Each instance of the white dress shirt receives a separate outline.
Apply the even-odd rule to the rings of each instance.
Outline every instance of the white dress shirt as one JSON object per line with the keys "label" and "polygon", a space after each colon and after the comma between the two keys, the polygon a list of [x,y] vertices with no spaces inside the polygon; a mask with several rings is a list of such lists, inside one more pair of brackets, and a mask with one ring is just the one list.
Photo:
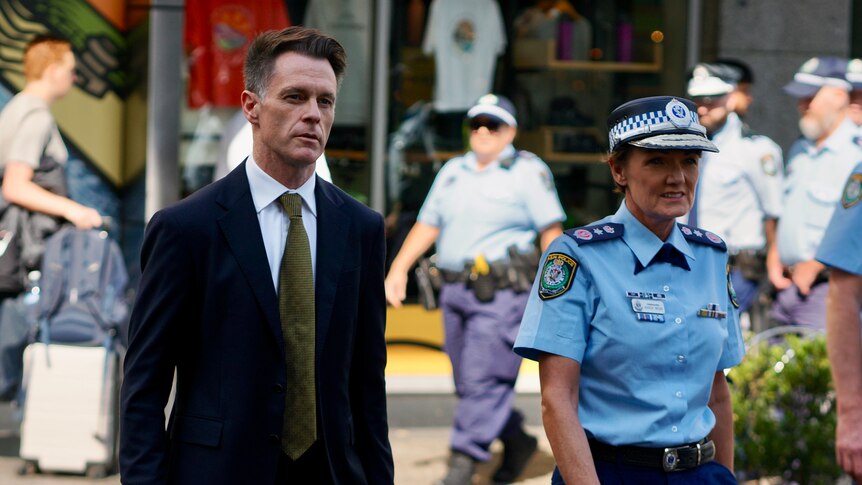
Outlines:
{"label": "white dress shirt", "polygon": [[312,176],[301,186],[297,190],[287,188],[263,171],[257,164],[253,157],[249,156],[246,165],[246,170],[249,181],[251,194],[259,222],[267,257],[271,272],[274,286],[277,292],[280,267],[290,223],[289,218],[277,199],[285,192],[298,193],[302,199],[302,218],[309,240],[313,274],[316,279],[316,247],[317,235],[315,190],[316,176]]}

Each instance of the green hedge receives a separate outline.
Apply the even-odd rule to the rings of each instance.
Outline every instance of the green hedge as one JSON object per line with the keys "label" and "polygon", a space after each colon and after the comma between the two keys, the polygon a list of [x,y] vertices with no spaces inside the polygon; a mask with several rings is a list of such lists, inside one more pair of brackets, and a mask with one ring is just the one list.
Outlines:
{"label": "green hedge", "polygon": [[803,338],[788,334],[780,345],[769,345],[765,342],[749,350],[743,362],[729,373],[733,405],[736,456],[735,467],[748,478],[775,476],[802,484],[832,483],[842,473],[835,463],[834,444],[836,420],[835,397],[826,350],[825,337]]}

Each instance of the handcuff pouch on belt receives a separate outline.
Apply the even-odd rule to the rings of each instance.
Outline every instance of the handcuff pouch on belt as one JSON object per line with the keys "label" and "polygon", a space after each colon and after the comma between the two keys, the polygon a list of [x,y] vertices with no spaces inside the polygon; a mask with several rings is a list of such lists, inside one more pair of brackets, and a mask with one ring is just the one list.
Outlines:
{"label": "handcuff pouch on belt", "polygon": [[740,271],[744,278],[751,281],[760,281],[766,277],[766,255],[763,251],[743,250],[735,254],[730,255],[729,260],[732,268]]}
{"label": "handcuff pouch on belt", "polygon": [[496,290],[510,288],[516,293],[522,293],[530,290],[538,268],[540,253],[537,247],[525,252],[521,252],[513,245],[507,248],[508,260],[486,263],[481,257],[465,266],[465,271],[468,275],[467,287],[472,289],[478,301],[485,303],[492,301]]}

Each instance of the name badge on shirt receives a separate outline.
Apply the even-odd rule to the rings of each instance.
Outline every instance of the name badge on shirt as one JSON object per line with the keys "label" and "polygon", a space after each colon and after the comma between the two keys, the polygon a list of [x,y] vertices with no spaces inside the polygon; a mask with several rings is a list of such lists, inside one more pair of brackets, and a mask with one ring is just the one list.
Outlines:
{"label": "name badge on shirt", "polygon": [[664,302],[660,300],[634,299],[631,301],[632,309],[637,313],[645,313],[663,315],[665,314],[665,309]]}

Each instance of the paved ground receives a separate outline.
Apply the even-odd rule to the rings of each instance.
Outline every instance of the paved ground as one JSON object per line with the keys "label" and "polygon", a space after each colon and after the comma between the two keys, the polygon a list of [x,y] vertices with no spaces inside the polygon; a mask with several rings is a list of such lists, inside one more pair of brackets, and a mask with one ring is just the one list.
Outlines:
{"label": "paved ground", "polygon": [[[439,392],[422,395],[410,394],[391,394],[389,402],[391,430],[390,436],[395,460],[396,484],[413,485],[430,485],[445,474],[448,451],[449,432],[447,427],[455,402],[451,394]],[[19,439],[13,410],[7,405],[0,405],[0,485],[37,485],[120,484],[119,476],[115,475],[99,480],[92,480],[81,476],[46,474],[19,476],[18,471],[23,463],[18,458]],[[530,393],[519,395],[515,404],[524,411],[530,432],[540,438],[540,449],[532,459],[518,484],[530,485],[549,484],[553,461],[548,443],[540,426],[538,395]],[[492,449],[494,456],[491,462],[478,466],[473,485],[484,485],[489,483],[491,475],[501,459],[501,448],[498,442]]]}
{"label": "paved ground", "polygon": [[[447,454],[448,429],[440,427],[424,428],[397,428],[392,430],[391,435],[396,471],[396,484],[413,485],[430,485],[445,474]],[[17,458],[17,438],[6,437],[0,440],[2,451],[0,458],[0,483],[7,485],[37,485],[120,484],[119,476],[115,475],[99,480],[91,480],[84,477],[67,475],[30,475],[22,477],[17,473],[21,463]],[[535,455],[521,479],[516,483],[524,485],[545,485],[550,483],[550,473],[553,467],[553,459],[550,454],[550,449],[540,429],[531,427],[531,431],[542,437],[540,441],[540,451]],[[500,448],[495,446],[494,460],[478,468],[474,480],[475,485],[489,484],[489,478],[500,459]]]}

